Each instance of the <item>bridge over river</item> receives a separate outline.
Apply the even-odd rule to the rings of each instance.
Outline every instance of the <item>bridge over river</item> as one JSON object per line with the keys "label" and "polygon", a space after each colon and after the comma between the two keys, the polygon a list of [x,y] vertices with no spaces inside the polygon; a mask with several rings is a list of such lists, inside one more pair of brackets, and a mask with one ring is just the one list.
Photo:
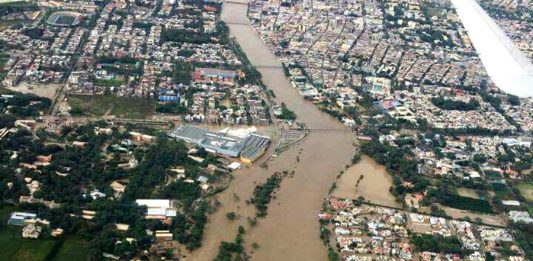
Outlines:
{"label": "bridge over river", "polygon": [[[224,4],[221,18],[228,26],[231,34],[241,46],[251,62],[263,76],[263,83],[276,94],[276,103],[285,103],[288,108],[296,113],[298,120],[311,130],[308,136],[279,155],[267,161],[268,168],[262,167],[257,163],[249,168],[245,168],[235,173],[235,179],[225,191],[218,196],[222,206],[217,212],[209,216],[202,247],[187,257],[191,260],[211,260],[217,253],[221,241],[233,241],[239,225],[243,225],[247,231],[245,237],[245,248],[249,251],[253,250],[252,260],[327,260],[327,251],[320,239],[319,223],[317,218],[321,205],[337,175],[351,159],[354,153],[355,137],[351,130],[329,115],[321,111],[312,103],[306,100],[294,89],[284,73],[280,62],[250,25],[247,15],[247,1],[233,0]],[[293,177],[284,179],[276,196],[269,206],[267,217],[258,220],[258,225],[251,229],[246,218],[255,216],[254,206],[243,202],[250,199],[256,185],[264,182],[268,176],[277,171],[282,172],[286,170],[295,172]],[[232,211],[241,217],[233,222],[228,221],[225,214]],[[261,247],[255,250],[250,245],[256,241]]]}

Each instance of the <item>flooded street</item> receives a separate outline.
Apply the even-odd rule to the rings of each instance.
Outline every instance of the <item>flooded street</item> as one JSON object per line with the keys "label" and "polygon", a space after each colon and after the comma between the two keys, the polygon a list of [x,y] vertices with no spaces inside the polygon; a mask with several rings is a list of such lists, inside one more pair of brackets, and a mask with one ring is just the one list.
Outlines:
{"label": "flooded street", "polygon": [[[202,247],[188,256],[188,260],[210,260],[217,254],[220,241],[232,241],[237,233],[238,226],[243,225],[247,231],[245,235],[245,248],[251,255],[253,260],[327,260],[327,251],[319,237],[319,223],[317,218],[321,205],[337,175],[351,159],[353,155],[355,138],[352,132],[335,119],[317,109],[313,104],[304,100],[292,86],[284,74],[279,61],[269,50],[249,24],[246,14],[248,5],[233,2],[224,4],[222,18],[229,26],[231,35],[235,37],[251,61],[263,75],[263,82],[274,91],[278,103],[283,102],[298,115],[298,122],[304,122],[311,131],[307,137],[278,156],[268,161],[268,169],[259,167],[260,163],[255,163],[252,167],[239,170],[235,173],[235,177],[228,189],[219,195],[221,206],[217,212],[209,216]],[[259,219],[256,226],[251,227],[246,217],[255,217],[255,207],[244,202],[252,197],[255,186],[262,183],[275,171],[281,171],[295,172],[292,177],[285,178],[268,208],[268,215],[263,219]],[[226,214],[233,211],[240,217],[232,221],[226,219]],[[260,248],[252,249],[252,243],[257,243]]]}

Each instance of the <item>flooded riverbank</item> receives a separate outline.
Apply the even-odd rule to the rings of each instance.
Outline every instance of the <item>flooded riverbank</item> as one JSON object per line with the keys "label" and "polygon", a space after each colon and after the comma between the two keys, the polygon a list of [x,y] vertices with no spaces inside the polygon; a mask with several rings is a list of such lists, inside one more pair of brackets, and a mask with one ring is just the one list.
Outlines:
{"label": "flooded riverbank", "polygon": [[387,172],[384,166],[380,165],[371,158],[367,156],[362,156],[361,161],[345,170],[341,177],[337,180],[335,189],[332,194],[333,197],[342,198],[356,199],[360,196],[364,197],[366,201],[376,204],[391,207],[403,207],[395,199],[395,198],[389,191],[389,189],[392,185],[392,177]]}
{"label": "flooded riverbank", "polygon": [[[216,254],[221,241],[232,241],[236,234],[239,225],[243,225],[247,231],[245,237],[245,247],[248,252],[253,252],[251,260],[327,260],[327,252],[319,237],[319,225],[317,218],[321,205],[337,175],[350,161],[354,151],[355,136],[350,130],[332,117],[322,112],[313,104],[304,100],[292,86],[284,74],[279,61],[270,51],[249,24],[247,16],[247,4],[224,3],[222,18],[230,29],[230,34],[234,36],[244,51],[263,76],[263,81],[276,95],[276,103],[284,102],[288,108],[297,114],[299,122],[305,123],[309,129],[324,129],[320,131],[311,131],[307,137],[280,154],[277,158],[273,158],[268,161],[268,169],[259,167],[259,162],[248,168],[242,169],[235,173],[235,178],[227,190],[218,196],[221,206],[217,212],[209,216],[202,247],[188,256],[188,260],[211,260]],[[295,174],[291,177],[284,179],[268,209],[268,215],[263,219],[259,219],[256,226],[251,227],[246,217],[255,217],[255,207],[244,202],[252,197],[255,186],[262,183],[275,171],[281,172],[286,170]],[[236,212],[238,219],[231,221],[225,217],[227,212]],[[253,249],[251,243],[257,243],[259,248]]]}

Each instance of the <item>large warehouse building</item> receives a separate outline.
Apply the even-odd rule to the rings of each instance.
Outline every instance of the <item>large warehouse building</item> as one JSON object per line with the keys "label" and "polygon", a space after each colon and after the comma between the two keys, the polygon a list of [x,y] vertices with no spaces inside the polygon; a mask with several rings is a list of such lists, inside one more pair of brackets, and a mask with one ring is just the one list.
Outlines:
{"label": "large warehouse building", "polygon": [[181,140],[194,144],[207,150],[206,151],[228,157],[239,158],[245,163],[251,163],[258,159],[267,149],[270,143],[270,138],[265,136],[259,135],[255,133],[251,133],[245,137],[239,137],[233,136],[223,133],[211,132],[201,128],[189,125],[182,125],[184,126],[179,126],[169,135],[175,138]]}

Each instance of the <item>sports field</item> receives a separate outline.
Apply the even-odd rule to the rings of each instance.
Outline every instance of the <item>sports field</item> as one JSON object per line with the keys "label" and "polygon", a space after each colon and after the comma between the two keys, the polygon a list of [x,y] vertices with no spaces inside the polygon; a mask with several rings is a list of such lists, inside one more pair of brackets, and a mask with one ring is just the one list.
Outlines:
{"label": "sports field", "polygon": [[57,16],[57,17],[54,22],[54,23],[59,24],[69,25],[73,24],[76,19],[76,17],[70,16]]}
{"label": "sports field", "polygon": [[80,13],[63,11],[53,12],[48,18],[47,21],[48,24],[58,26],[74,26],[78,24],[81,20],[82,15]]}

